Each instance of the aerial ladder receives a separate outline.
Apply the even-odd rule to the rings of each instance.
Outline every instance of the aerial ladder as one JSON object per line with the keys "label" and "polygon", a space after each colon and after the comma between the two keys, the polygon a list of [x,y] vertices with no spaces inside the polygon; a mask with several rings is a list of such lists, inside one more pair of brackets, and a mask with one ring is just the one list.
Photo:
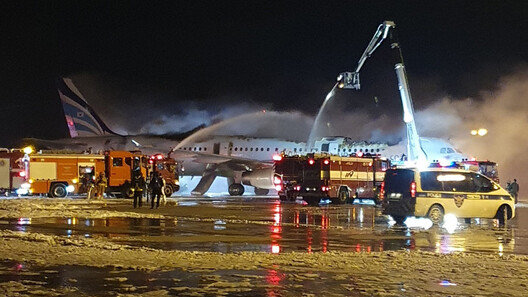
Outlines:
{"label": "aerial ladder", "polygon": [[359,74],[361,69],[366,61],[383,42],[387,37],[391,42],[390,46],[394,54],[395,64],[395,69],[398,81],[398,85],[403,108],[403,120],[406,124],[407,136],[407,151],[408,161],[421,165],[426,163],[427,157],[421,146],[414,118],[414,113],[411,95],[409,88],[401,49],[396,37],[395,27],[395,23],[391,21],[385,21],[379,25],[373,37],[365,50],[359,60],[356,69],[352,72],[344,72],[339,75],[337,79],[337,87],[343,89],[351,89],[360,90],[360,83]]}

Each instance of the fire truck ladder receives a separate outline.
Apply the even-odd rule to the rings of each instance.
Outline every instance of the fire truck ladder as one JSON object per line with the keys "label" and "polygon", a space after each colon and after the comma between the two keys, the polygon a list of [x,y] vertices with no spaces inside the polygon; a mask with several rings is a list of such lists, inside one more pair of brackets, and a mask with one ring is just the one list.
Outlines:
{"label": "fire truck ladder", "polygon": [[395,69],[398,81],[398,85],[403,108],[403,121],[405,122],[407,130],[407,146],[408,160],[417,163],[425,163],[427,159],[426,155],[421,146],[414,118],[414,111],[402,54],[401,49],[396,37],[395,27],[395,23],[391,21],[386,21],[379,25],[373,37],[360,58],[357,66],[354,72],[344,72],[339,75],[337,79],[337,84],[339,88],[346,89],[351,89],[360,90],[360,84],[359,73],[365,62],[382,43],[385,39],[389,38],[391,42],[390,46],[393,51],[395,60]]}

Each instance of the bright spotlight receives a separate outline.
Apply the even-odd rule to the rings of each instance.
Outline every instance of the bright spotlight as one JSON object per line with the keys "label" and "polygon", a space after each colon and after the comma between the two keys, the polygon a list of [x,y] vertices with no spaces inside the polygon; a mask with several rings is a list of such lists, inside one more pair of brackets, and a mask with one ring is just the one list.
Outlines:
{"label": "bright spotlight", "polygon": [[471,130],[470,134],[471,132],[471,135],[475,136],[479,133],[478,132],[477,130]]}
{"label": "bright spotlight", "polygon": [[481,128],[477,131],[479,136],[485,136],[488,132],[488,130],[484,128]]}
{"label": "bright spotlight", "polygon": [[442,226],[447,232],[451,234],[454,233],[454,232],[458,226],[458,220],[455,214],[446,214],[444,217],[444,221]]}
{"label": "bright spotlight", "polygon": [[26,154],[30,154],[33,153],[34,150],[33,149],[31,146],[28,146],[23,148],[23,152]]}
{"label": "bright spotlight", "polygon": [[426,218],[420,218],[412,217],[408,217],[404,222],[405,225],[409,228],[420,228],[425,230],[430,229],[433,225],[432,221],[430,219]]}

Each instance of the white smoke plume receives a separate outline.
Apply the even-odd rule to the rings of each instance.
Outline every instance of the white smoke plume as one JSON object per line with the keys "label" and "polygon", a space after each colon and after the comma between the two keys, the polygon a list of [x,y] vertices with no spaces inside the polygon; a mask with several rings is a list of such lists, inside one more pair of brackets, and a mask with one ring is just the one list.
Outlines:
{"label": "white smoke plume", "polygon": [[[463,152],[480,160],[490,160],[499,163],[499,175],[503,185],[509,180],[517,179],[523,189],[528,189],[528,175],[527,171],[528,161],[525,154],[528,150],[528,71],[522,71],[502,79],[497,89],[492,92],[483,93],[478,100],[469,98],[462,100],[454,100],[447,98],[437,102],[418,112],[416,119],[419,124],[419,132],[425,136],[432,136],[447,139]],[[470,130],[484,128],[488,130],[488,134],[484,136],[471,136]],[[521,191],[521,197],[524,196],[525,191]]]}
{"label": "white smoke plume", "polygon": [[[525,169],[528,165],[525,153],[528,149],[528,69],[503,78],[492,92],[488,91],[484,92],[477,98],[438,98],[429,106],[416,110],[416,119],[419,135],[426,137],[436,137],[448,140],[467,155],[482,160],[490,160],[498,163],[502,185],[516,177],[521,186],[521,197],[523,197],[524,189],[528,189],[528,174]],[[135,118],[137,128],[127,130],[131,134],[135,132],[160,134],[184,132],[202,124],[209,125],[237,117],[244,120],[231,122],[210,133],[218,135],[241,135],[257,137],[274,137],[297,141],[307,141],[314,119],[314,115],[307,115],[298,111],[257,113],[268,108],[262,104],[250,103],[229,104],[219,109],[201,108],[190,103],[181,105],[181,112],[171,115],[170,111],[155,109],[147,113],[157,115],[143,120],[139,126],[140,119]],[[373,115],[361,110],[348,111],[340,106],[326,113],[317,134],[329,136],[347,136],[357,140],[379,141],[394,144],[402,140],[405,136],[404,125],[400,116]],[[488,134],[482,137],[470,135],[470,130],[486,127]],[[241,115],[259,113],[255,118]]]}

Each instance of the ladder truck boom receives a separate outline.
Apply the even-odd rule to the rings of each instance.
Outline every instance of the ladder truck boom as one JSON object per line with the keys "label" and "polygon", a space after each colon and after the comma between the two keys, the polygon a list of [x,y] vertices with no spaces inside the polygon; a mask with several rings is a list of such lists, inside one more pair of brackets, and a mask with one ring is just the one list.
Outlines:
{"label": "ladder truck boom", "polygon": [[426,155],[421,146],[414,118],[414,111],[406,73],[400,46],[395,35],[395,23],[391,21],[386,21],[379,25],[374,35],[359,60],[356,68],[354,72],[344,72],[339,75],[337,84],[339,88],[360,90],[360,85],[359,74],[361,69],[366,61],[383,42],[388,38],[391,42],[390,46],[394,53],[395,59],[395,68],[403,110],[403,119],[407,129],[407,145],[408,161],[415,162],[421,164],[425,163],[427,159]]}

